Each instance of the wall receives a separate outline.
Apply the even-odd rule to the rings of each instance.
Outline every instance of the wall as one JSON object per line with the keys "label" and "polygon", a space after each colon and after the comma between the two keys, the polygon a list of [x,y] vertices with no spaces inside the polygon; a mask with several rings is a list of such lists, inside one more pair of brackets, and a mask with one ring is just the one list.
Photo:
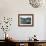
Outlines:
{"label": "wall", "polygon": [[[45,40],[45,33],[46,35],[45,30],[45,20],[44,22],[45,18],[46,12],[45,14],[46,10],[46,6],[45,6],[38,8],[34,8],[30,6],[32,5],[30,5],[28,0],[0,0],[0,18],[5,16],[8,17],[12,17],[13,19],[12,25],[10,31],[7,32],[11,34],[9,35],[13,35],[11,36],[17,39],[15,40],[26,40],[30,38],[28,37],[32,37],[35,33],[37,35],[37,39],[41,40]],[[18,27],[18,14],[34,14],[34,26],[32,27]],[[3,31],[0,31],[0,35],[2,35],[2,32],[4,35]],[[4,39],[4,37],[0,36],[0,39]]]}

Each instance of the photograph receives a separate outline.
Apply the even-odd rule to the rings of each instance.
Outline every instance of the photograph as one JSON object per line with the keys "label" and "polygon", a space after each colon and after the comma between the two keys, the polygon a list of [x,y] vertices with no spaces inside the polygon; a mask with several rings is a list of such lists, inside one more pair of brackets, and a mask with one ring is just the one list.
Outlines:
{"label": "photograph", "polygon": [[33,26],[33,22],[34,24],[33,19],[34,19],[33,14],[18,14],[18,26]]}

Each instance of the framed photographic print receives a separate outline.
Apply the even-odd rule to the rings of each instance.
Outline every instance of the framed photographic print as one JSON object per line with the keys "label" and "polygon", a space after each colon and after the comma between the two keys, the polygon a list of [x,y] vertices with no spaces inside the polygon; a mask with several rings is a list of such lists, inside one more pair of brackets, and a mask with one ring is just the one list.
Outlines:
{"label": "framed photographic print", "polygon": [[18,14],[18,26],[33,26],[34,24],[34,15],[32,14]]}

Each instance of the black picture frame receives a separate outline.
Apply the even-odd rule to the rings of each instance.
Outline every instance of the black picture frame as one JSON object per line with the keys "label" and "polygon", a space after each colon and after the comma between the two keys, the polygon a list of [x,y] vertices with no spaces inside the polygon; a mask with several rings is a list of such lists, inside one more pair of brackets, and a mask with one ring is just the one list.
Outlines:
{"label": "black picture frame", "polygon": [[30,26],[34,26],[34,15],[32,14],[18,14],[18,26],[27,26],[25,27]]}

